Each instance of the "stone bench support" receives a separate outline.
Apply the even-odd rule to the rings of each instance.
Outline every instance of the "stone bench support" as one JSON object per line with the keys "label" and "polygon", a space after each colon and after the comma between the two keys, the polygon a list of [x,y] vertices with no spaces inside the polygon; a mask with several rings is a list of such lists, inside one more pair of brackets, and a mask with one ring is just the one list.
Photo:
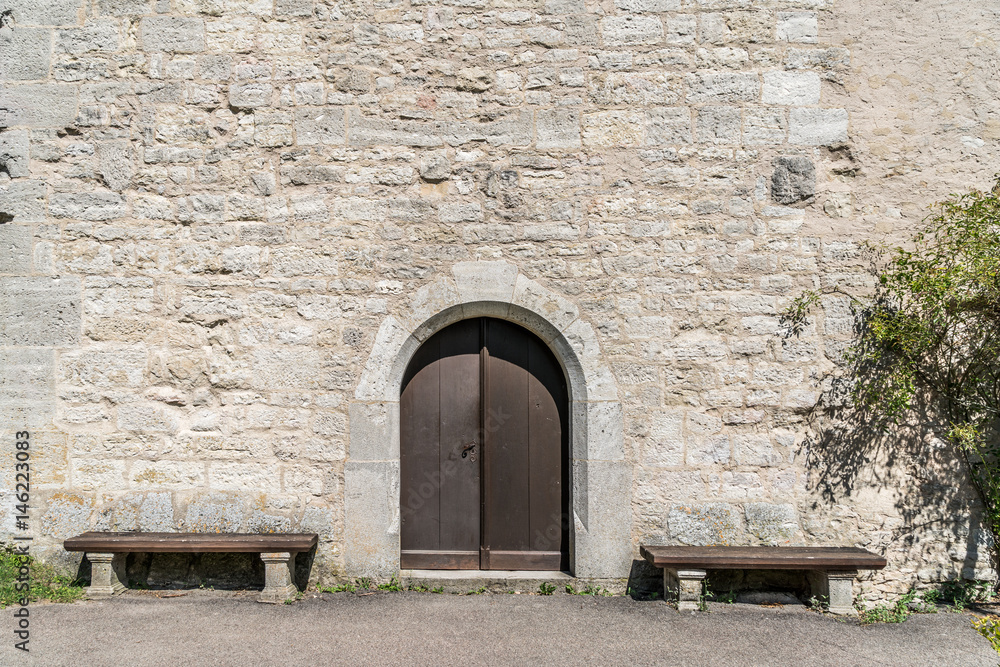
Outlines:
{"label": "stone bench support", "polygon": [[265,565],[265,586],[257,601],[267,603],[281,603],[295,596],[297,589],[294,584],[294,571],[295,553],[285,552],[272,552],[268,553],[261,553],[260,556]]}
{"label": "stone bench support", "polygon": [[85,554],[91,565],[91,584],[86,591],[88,598],[103,598],[110,597],[126,589],[125,581],[125,563],[126,553],[111,553],[89,552]]}
{"label": "stone bench support", "polygon": [[679,611],[698,611],[702,599],[704,582],[707,572],[701,569],[682,569],[664,568],[664,591],[665,599],[677,601]]}
{"label": "stone bench support", "polygon": [[831,614],[842,615],[850,615],[856,613],[853,604],[853,583],[858,574],[857,570],[845,570],[841,571],[811,571],[807,574],[813,596],[826,598],[829,604],[828,610]]}

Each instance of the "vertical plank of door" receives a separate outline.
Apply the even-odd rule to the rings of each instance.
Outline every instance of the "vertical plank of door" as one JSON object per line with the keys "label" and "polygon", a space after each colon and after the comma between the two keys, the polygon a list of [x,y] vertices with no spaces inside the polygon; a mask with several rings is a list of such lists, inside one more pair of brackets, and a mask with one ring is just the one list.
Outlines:
{"label": "vertical plank of door", "polygon": [[401,497],[401,550],[439,550],[441,546],[439,534],[440,514],[439,487],[427,480],[439,470],[440,414],[440,366],[437,362],[441,355],[440,340],[432,338],[419,349],[411,362],[412,376],[404,379],[404,386],[400,400],[400,439],[405,445],[400,451]]}
{"label": "vertical plank of door", "polygon": [[523,330],[510,323],[488,319],[486,329],[486,345],[488,352],[489,401],[484,416],[484,429],[487,441],[488,473],[490,477],[489,496],[485,499],[489,526],[487,549],[494,551],[520,551],[529,549],[529,500],[528,413],[527,338]]}
{"label": "vertical plank of door", "polygon": [[[479,459],[482,449],[479,436],[481,403],[480,396],[480,326],[478,320],[462,321],[442,331],[440,342],[442,353],[438,366],[440,370],[440,449],[438,467],[440,474],[440,544],[442,549],[477,552],[480,547],[480,488]],[[476,446],[462,458],[462,452],[470,443]]]}
{"label": "vertical plank of door", "polygon": [[529,504],[530,510],[529,549],[536,551],[560,551],[563,533],[561,460],[563,431],[559,405],[565,402],[565,391],[561,370],[550,352],[538,338],[526,337],[528,355],[528,434],[529,464],[527,472],[529,479]]}

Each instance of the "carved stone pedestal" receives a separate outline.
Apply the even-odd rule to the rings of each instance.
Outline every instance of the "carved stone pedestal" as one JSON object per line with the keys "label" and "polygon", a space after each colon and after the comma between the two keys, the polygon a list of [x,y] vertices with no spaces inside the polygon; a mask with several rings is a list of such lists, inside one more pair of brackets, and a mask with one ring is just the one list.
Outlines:
{"label": "carved stone pedestal", "polygon": [[272,603],[282,603],[286,600],[293,598],[298,591],[293,582],[295,553],[286,552],[260,553],[261,558],[265,565],[265,586],[258,599],[259,602]]}
{"label": "carved stone pedestal", "polygon": [[86,591],[88,597],[93,598],[109,597],[127,589],[123,581],[125,577],[125,560],[127,553],[101,553],[89,552],[85,554],[92,566],[91,584]]}
{"label": "carved stone pedestal", "polygon": [[857,570],[847,570],[843,571],[809,571],[809,578],[812,594],[818,597],[823,596],[829,601],[829,613],[840,615],[852,615],[856,613],[853,604],[853,583],[857,575]]}
{"label": "carved stone pedestal", "polygon": [[703,583],[707,571],[698,569],[676,569],[664,568],[664,593],[666,599],[673,599],[677,601],[679,611],[698,611],[703,593]]}

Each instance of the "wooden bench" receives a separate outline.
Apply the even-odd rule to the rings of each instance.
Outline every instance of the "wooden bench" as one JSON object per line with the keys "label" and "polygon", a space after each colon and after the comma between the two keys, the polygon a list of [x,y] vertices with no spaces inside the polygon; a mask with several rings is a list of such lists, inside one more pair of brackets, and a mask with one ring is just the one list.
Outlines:
{"label": "wooden bench", "polygon": [[86,592],[91,597],[107,597],[125,590],[125,557],[127,553],[259,553],[265,565],[265,586],[258,599],[262,602],[279,603],[294,596],[296,592],[294,582],[294,561],[297,553],[310,551],[318,543],[318,535],[314,533],[236,534],[104,532],[87,532],[64,541],[66,551],[83,551],[92,565],[91,585]]}
{"label": "wooden bench", "polygon": [[860,548],[848,547],[800,547],[650,546],[644,545],[639,549],[643,558],[653,565],[664,570],[664,595],[677,600],[680,611],[693,611],[698,609],[706,571],[711,569],[802,570],[807,572],[813,596],[825,596],[829,603],[829,611],[834,614],[854,614],[852,592],[853,582],[858,570],[872,570],[885,568],[887,562],[883,557]]}

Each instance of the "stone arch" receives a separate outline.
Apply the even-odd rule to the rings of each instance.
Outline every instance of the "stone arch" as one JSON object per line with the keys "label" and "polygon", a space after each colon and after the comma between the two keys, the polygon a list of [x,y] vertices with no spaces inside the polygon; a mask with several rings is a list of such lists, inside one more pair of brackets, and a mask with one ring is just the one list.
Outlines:
{"label": "stone arch", "polygon": [[389,576],[399,570],[399,397],[403,372],[421,343],[451,323],[474,317],[492,317],[512,321],[531,331],[550,346],[566,373],[570,395],[571,488],[570,501],[572,517],[570,559],[574,575],[591,578],[627,578],[631,563],[631,500],[632,472],[624,457],[622,410],[613,376],[602,358],[596,334],[572,302],[520,274],[516,266],[503,260],[456,263],[451,273],[416,291],[404,311],[384,318],[360,378],[350,408],[348,451],[344,482],[345,513],[344,556],[347,574],[355,576]]}

